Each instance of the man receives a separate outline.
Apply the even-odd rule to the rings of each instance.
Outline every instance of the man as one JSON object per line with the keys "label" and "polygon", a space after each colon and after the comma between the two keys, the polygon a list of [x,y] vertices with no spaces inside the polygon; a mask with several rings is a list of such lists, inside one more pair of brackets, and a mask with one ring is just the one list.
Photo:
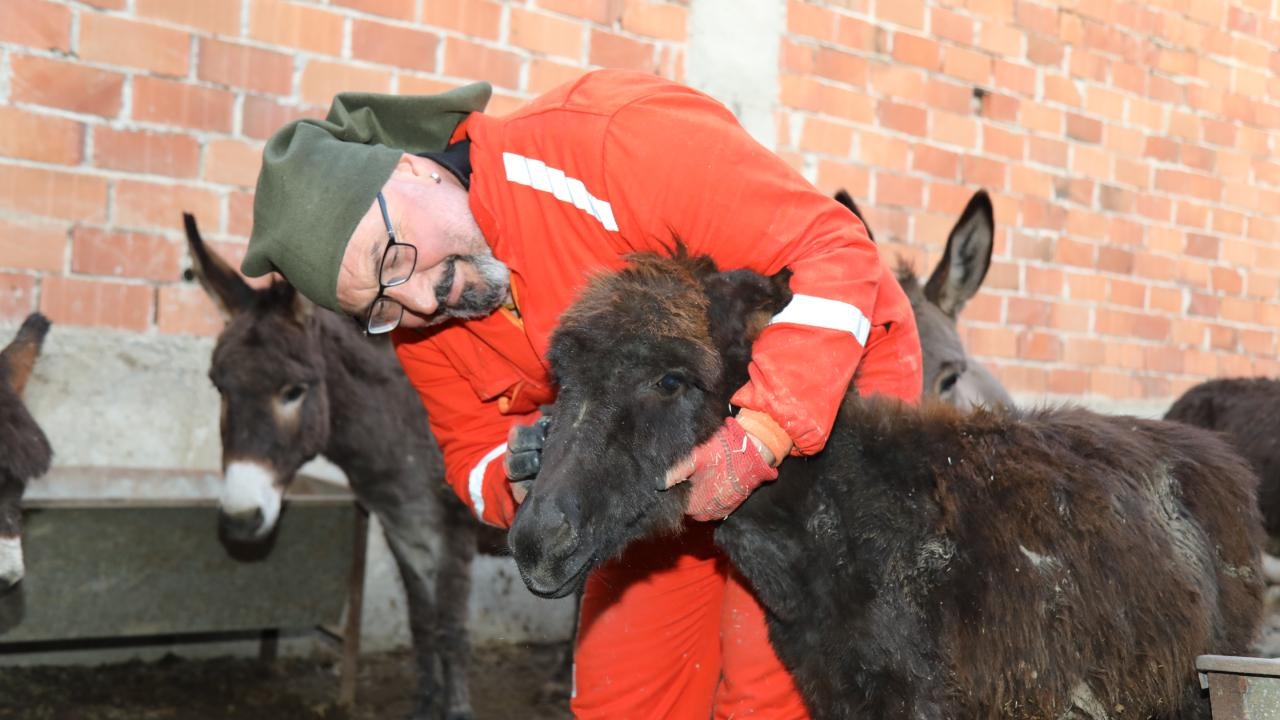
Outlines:
{"label": "man", "polygon": [[242,269],[255,276],[277,269],[311,300],[357,318],[371,333],[393,330],[398,356],[424,402],[444,453],[447,480],[482,520],[505,527],[513,520],[522,490],[508,481],[530,453],[507,451],[508,432],[531,423],[556,394],[544,360],[549,334],[589,274],[622,267],[629,252],[670,250],[675,238],[726,268],[747,268],[770,274],[789,266],[796,299],[756,341],[750,383],[732,399],[739,412],[669,478],[694,483],[684,535],[638,544],[588,579],[577,647],[573,711],[581,718],[807,718],[795,688],[767,642],[762,610],[712,544],[712,522],[727,515],[787,457],[820,451],[851,380],[865,394],[878,392],[913,400],[920,394],[920,350],[910,305],[856,218],[749,137],[725,107],[698,92],[653,76],[601,70],[554,90],[503,119],[482,115],[489,87],[481,83],[428,99],[352,94],[337,97],[326,121],[301,120],[280,130],[267,144],[255,202],[254,230]]}

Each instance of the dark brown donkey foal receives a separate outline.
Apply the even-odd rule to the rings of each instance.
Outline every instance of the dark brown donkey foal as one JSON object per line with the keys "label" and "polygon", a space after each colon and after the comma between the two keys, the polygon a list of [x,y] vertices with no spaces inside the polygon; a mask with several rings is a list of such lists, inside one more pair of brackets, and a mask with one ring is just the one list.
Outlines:
{"label": "dark brown donkey foal", "polygon": [[[1201,653],[1237,654],[1246,649],[1260,621],[1262,585],[1258,570],[1261,534],[1251,470],[1220,439],[1196,428],[1068,408],[1033,411],[978,409],[969,414],[933,400],[919,408],[883,398],[848,396],[822,453],[782,462],[779,479],[760,488],[716,529],[716,542],[753,586],[766,611],[770,639],[816,719],[875,718],[1208,718],[1208,702],[1199,696],[1194,660]],[[663,492],[665,471],[720,427],[732,392],[744,383],[752,339],[790,299],[786,271],[770,279],[747,271],[718,272],[708,259],[638,257],[629,269],[595,279],[565,314],[551,340],[549,358],[561,387],[543,452],[541,471],[509,534],[515,557],[528,588],[545,597],[573,592],[590,570],[642,536],[678,531],[688,490],[684,484]]]}
{"label": "dark brown donkey foal", "polygon": [[26,318],[15,337],[0,353],[0,593],[10,589],[22,579],[25,570],[21,542],[22,521],[21,500],[28,481],[47,473],[52,457],[52,450],[46,437],[21,400],[23,392],[50,325],[44,315],[32,314]]}
{"label": "dark brown donkey foal", "polygon": [[263,290],[254,290],[202,241],[192,216],[184,216],[194,272],[228,321],[216,343],[209,375],[222,399],[221,429],[225,483],[220,504],[222,531],[232,540],[251,541],[268,537],[280,515],[283,494],[299,466],[321,453],[344,471],[358,500],[379,519],[405,586],[418,675],[414,720],[461,720],[472,717],[467,681],[470,646],[466,630],[471,564],[476,549],[479,524],[445,484],[440,451],[429,430],[425,411],[385,338],[365,338],[352,321],[312,305],[281,281]]}

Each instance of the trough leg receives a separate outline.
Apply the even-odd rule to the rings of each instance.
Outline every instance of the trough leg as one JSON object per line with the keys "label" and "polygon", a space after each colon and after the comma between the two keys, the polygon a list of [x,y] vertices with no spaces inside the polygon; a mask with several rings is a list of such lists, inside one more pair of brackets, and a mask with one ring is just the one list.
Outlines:
{"label": "trough leg", "polygon": [[339,703],[344,706],[351,707],[355,706],[358,673],[358,659],[360,651],[364,582],[366,563],[368,528],[368,512],[357,503],[353,544],[352,561],[348,581],[347,598],[347,617],[343,633],[340,694]]}

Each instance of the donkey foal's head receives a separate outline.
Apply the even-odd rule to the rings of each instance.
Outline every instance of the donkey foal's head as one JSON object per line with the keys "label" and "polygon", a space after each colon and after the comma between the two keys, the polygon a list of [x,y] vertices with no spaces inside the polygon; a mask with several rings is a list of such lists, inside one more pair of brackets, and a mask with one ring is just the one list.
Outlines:
{"label": "donkey foal's head", "polygon": [[44,474],[51,464],[52,450],[46,437],[23,403],[22,394],[50,325],[44,315],[32,314],[26,318],[14,339],[0,353],[0,593],[21,581],[25,571],[21,540],[22,523],[21,500],[28,481]]}
{"label": "donkey foal's head", "polygon": [[560,388],[543,452],[542,468],[510,531],[511,546],[526,584],[535,594],[555,598],[575,592],[592,568],[622,551],[632,540],[679,529],[688,490],[681,485],[664,492],[666,471],[715,432],[729,414],[728,397],[745,382],[751,342],[790,299],[788,271],[769,278],[747,271],[718,272],[711,260],[679,255],[673,259],[639,254],[628,269],[596,278],[563,316],[550,344],[549,359]]}

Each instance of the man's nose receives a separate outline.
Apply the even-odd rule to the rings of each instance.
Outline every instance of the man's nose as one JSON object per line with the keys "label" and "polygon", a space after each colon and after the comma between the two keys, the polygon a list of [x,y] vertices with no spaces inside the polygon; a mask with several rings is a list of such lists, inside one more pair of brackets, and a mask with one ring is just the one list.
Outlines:
{"label": "man's nose", "polygon": [[408,311],[425,316],[433,315],[438,309],[439,304],[435,294],[433,285],[427,273],[416,273],[404,283],[386,290],[385,294],[403,305]]}

